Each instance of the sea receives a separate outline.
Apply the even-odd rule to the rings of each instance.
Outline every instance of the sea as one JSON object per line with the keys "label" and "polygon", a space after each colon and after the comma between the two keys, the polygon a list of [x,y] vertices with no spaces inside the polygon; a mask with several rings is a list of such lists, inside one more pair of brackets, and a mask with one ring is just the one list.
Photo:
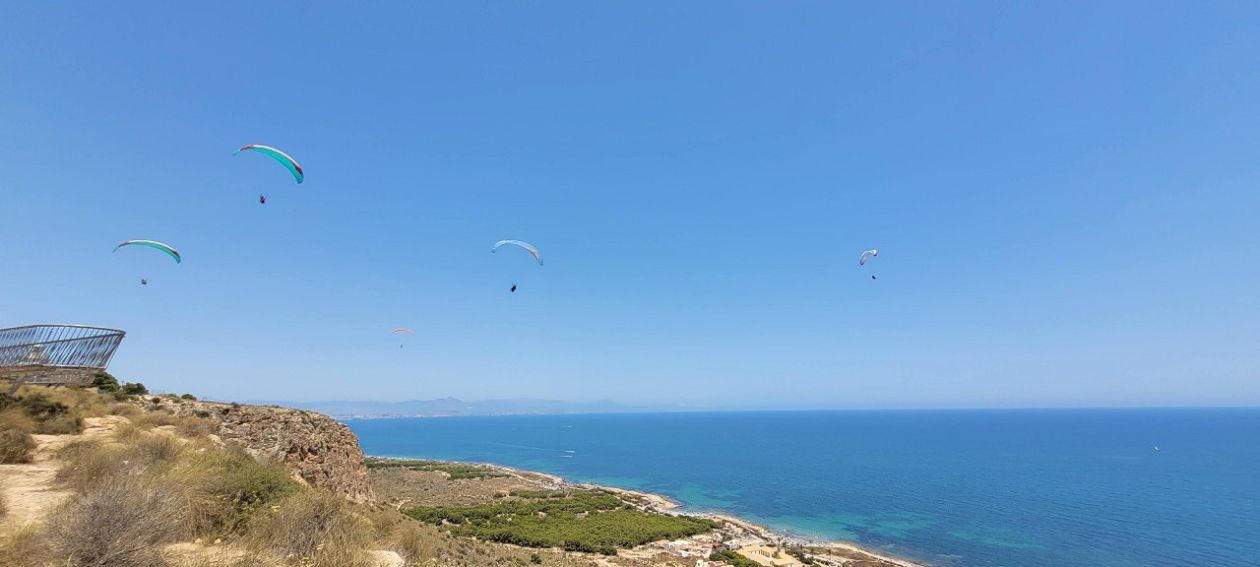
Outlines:
{"label": "sea", "polygon": [[1260,566],[1260,409],[1059,409],[1035,410],[731,412],[469,417],[348,420],[368,455],[484,462],[551,473],[568,479],[664,494],[690,510],[734,515],[800,538],[851,541],[872,550],[938,566]]}

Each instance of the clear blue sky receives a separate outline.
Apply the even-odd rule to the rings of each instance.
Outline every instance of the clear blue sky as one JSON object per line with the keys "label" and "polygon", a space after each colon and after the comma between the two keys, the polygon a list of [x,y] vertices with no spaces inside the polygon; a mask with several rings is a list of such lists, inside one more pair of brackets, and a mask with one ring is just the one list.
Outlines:
{"label": "clear blue sky", "polygon": [[[1260,4],[1247,2],[843,3],[506,2],[384,3],[351,8],[243,1],[206,6],[13,3],[0,19],[0,323],[85,322],[129,331],[111,370],[159,389],[236,399],[542,398],[764,407],[897,407],[1260,404]],[[231,155],[245,143],[273,144],[296,156],[308,173],[303,185],[262,155]],[[129,237],[166,240],[186,255],[178,267],[157,252],[109,250]],[[533,241],[548,261],[539,269],[523,254],[489,254],[491,244],[502,237]],[[856,266],[860,251],[878,246],[877,282]],[[388,331],[399,325],[417,330],[402,350]]]}

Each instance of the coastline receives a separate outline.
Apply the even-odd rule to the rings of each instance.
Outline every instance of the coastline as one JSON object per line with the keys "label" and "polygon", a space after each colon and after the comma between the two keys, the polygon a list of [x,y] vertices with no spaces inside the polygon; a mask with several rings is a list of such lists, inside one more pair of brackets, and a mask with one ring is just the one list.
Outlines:
{"label": "coastline", "polygon": [[[736,516],[714,512],[687,511],[682,504],[664,495],[633,489],[590,483],[575,482],[553,474],[511,467],[495,463],[425,459],[431,461],[483,466],[550,490],[573,488],[598,489],[614,493],[640,506],[643,510],[657,513],[710,519],[722,522],[731,527],[726,532],[737,541],[743,541],[745,545],[768,545],[778,541],[804,547],[819,555],[826,555],[830,552],[839,554],[843,561],[859,559],[877,560],[896,567],[929,567],[928,565],[870,550],[850,542],[831,540],[812,540],[789,533],[775,530]],[[413,458],[419,457],[391,457],[366,455],[372,458],[386,460]]]}

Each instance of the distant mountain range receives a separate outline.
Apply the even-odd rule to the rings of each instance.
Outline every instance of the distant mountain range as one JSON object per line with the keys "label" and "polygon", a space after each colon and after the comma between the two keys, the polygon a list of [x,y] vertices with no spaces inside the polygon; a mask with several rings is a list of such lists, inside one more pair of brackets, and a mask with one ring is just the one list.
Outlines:
{"label": "distant mountain range", "polygon": [[471,402],[449,397],[431,400],[415,400],[394,402],[368,401],[273,402],[258,402],[314,411],[340,419],[361,418],[439,417],[450,416],[600,413],[613,413],[643,410],[640,408],[631,408],[609,400],[601,400],[590,402],[567,402],[537,399],[508,399]]}

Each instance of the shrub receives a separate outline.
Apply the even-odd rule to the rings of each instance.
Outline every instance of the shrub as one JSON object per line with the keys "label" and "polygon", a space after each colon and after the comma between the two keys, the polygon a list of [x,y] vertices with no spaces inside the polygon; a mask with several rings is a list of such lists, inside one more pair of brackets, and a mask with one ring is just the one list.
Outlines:
{"label": "shrub", "polygon": [[120,390],[120,385],[117,379],[109,373],[104,371],[97,372],[91,385],[102,392],[116,392]]}
{"label": "shrub", "polygon": [[125,395],[133,396],[148,395],[149,393],[148,389],[141,383],[127,383],[122,386],[120,391]]}
{"label": "shrub", "polygon": [[64,414],[55,417],[40,421],[36,427],[36,433],[58,435],[77,434],[83,431],[83,419],[77,415]]}
{"label": "shrub", "polygon": [[44,393],[40,392],[36,392],[17,398],[16,405],[24,410],[28,415],[38,420],[63,415],[70,412],[70,408],[66,404],[52,400]]}
{"label": "shrub", "polygon": [[5,566],[58,565],[63,563],[55,563],[48,548],[46,539],[39,533],[42,526],[38,525],[29,525],[25,527],[13,529],[0,538],[0,564]]}
{"label": "shrub", "polygon": [[160,544],[174,541],[184,535],[185,506],[182,494],[168,486],[146,483],[136,476],[121,471],[93,483],[53,514],[57,521],[49,524],[47,535],[49,541],[66,564],[90,566],[155,567],[165,565],[157,551]]}
{"label": "shrub", "polygon": [[416,519],[448,528],[452,534],[529,547],[561,547],[566,550],[614,555],[617,548],[631,548],[641,544],[662,539],[675,539],[712,530],[718,524],[707,519],[647,513],[631,508],[617,496],[601,490],[577,490],[560,497],[552,497],[550,492],[538,492],[539,497],[466,506],[440,507],[418,507],[405,510],[405,514]]}
{"label": "shrub", "polygon": [[125,459],[121,456],[123,449],[115,446],[107,446],[91,441],[79,441],[67,445],[58,452],[57,457],[66,463],[56,472],[55,481],[70,488],[81,491],[86,490],[99,479],[108,476],[121,466]]}
{"label": "shrub", "polygon": [[281,556],[298,558],[304,565],[351,566],[367,564],[360,551],[367,544],[371,534],[371,526],[353,513],[350,504],[336,494],[317,490],[305,490],[279,501],[267,511],[259,514],[251,524],[247,540],[255,549],[273,552]]}
{"label": "shrub", "polygon": [[375,539],[404,558],[408,565],[424,565],[431,560],[448,554],[455,545],[462,545],[461,541],[450,537],[443,533],[436,527],[414,521],[398,513],[391,508],[378,508],[369,512],[368,516],[376,531]]}
{"label": "shrub", "polygon": [[[18,397],[7,396],[2,402],[3,422],[10,424],[19,423],[31,432],[46,434],[71,434],[81,432],[83,423],[82,418],[67,405],[51,398],[45,392],[35,392]],[[75,397],[71,394],[62,396],[73,401]]]}
{"label": "shrub", "polygon": [[278,464],[260,462],[238,449],[226,451],[205,451],[182,461],[177,468],[167,473],[168,479],[186,487],[194,496],[191,501],[193,507],[190,520],[196,533],[208,535],[225,535],[243,532],[255,514],[270,507],[275,501],[299,490],[297,483],[289,478],[283,467]]}
{"label": "shrub", "polygon": [[28,431],[16,427],[6,426],[0,426],[0,464],[27,463],[31,461],[31,455],[36,447],[36,443]]}
{"label": "shrub", "polygon": [[177,439],[166,435],[147,435],[139,438],[125,454],[125,459],[130,465],[144,468],[173,463],[184,453],[185,449],[184,443]]}
{"label": "shrub", "polygon": [[187,393],[180,395],[180,399],[187,400],[196,401],[197,399],[194,395]]}
{"label": "shrub", "polygon": [[530,563],[535,564],[541,564],[542,560],[540,556],[536,553],[532,553],[530,556]]}
{"label": "shrub", "polygon": [[370,469],[401,468],[420,471],[438,471],[446,473],[450,480],[491,478],[506,477],[507,475],[488,466],[441,461],[408,459],[378,459],[365,459],[365,465]]}

